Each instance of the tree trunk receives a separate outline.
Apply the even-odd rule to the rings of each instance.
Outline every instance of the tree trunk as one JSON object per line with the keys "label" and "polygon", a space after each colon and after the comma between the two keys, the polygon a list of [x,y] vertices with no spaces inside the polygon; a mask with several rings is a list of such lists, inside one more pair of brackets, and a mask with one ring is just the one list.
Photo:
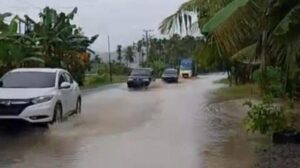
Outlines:
{"label": "tree trunk", "polygon": [[262,77],[260,87],[261,87],[261,91],[264,93],[267,89],[268,81],[266,71],[268,64],[269,66],[268,57],[266,53],[267,34],[267,31],[265,30],[264,29],[262,33],[261,44],[261,50],[260,54],[261,62],[261,68],[260,66]]}

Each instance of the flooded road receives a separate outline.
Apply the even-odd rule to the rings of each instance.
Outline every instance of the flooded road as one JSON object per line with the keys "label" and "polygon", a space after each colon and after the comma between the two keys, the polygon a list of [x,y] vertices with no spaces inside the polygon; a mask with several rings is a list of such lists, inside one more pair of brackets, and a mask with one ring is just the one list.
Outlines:
{"label": "flooded road", "polygon": [[15,131],[0,130],[0,167],[19,168],[30,168],[34,167],[49,168],[57,167],[68,168],[98,167],[109,168],[213,168],[218,167],[229,168],[240,167],[247,168],[252,166],[251,156],[245,146],[237,146],[234,141],[243,141],[243,136],[231,129],[232,125],[229,119],[235,117],[228,117],[224,120],[207,108],[210,98],[210,92],[220,87],[212,82],[225,76],[221,75],[211,75],[207,76],[200,76],[199,79],[182,81],[178,84],[164,84],[158,81],[153,84],[148,90],[128,91],[125,85],[116,86],[99,91],[90,92],[83,97],[83,111],[81,116],[73,116],[63,123],[51,126],[49,130],[40,128],[26,128]]}

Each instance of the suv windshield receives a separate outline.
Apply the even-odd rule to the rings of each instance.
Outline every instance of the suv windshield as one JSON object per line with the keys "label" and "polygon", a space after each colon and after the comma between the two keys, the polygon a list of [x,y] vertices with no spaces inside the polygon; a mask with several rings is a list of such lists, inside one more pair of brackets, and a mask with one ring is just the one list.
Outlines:
{"label": "suv windshield", "polygon": [[55,81],[56,73],[42,72],[8,72],[2,79],[3,84],[2,88],[47,88],[54,87],[55,85]]}
{"label": "suv windshield", "polygon": [[164,73],[165,74],[170,74],[172,75],[175,74],[173,75],[177,74],[177,70],[171,69],[167,69],[169,70],[165,70]]}
{"label": "suv windshield", "polygon": [[134,69],[133,71],[132,69],[131,76],[150,76],[150,71],[146,69]]}

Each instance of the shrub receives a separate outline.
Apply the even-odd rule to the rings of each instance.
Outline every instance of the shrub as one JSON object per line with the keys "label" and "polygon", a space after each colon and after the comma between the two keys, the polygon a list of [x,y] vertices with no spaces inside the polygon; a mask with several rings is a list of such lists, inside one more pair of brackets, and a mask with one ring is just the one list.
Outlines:
{"label": "shrub", "polygon": [[295,118],[294,113],[291,112],[282,106],[274,105],[272,99],[269,97],[265,97],[261,102],[257,104],[253,104],[253,103],[249,101],[245,103],[250,109],[247,114],[247,116],[245,119],[245,125],[247,130],[253,132],[258,132],[262,134],[272,134],[277,132],[281,132],[293,128],[293,123]]}
{"label": "shrub", "polygon": [[163,61],[159,60],[156,60],[150,63],[150,67],[153,68],[155,76],[161,76],[165,68],[165,65]]}
{"label": "shrub", "polygon": [[280,68],[278,67],[273,67],[269,66],[271,67],[267,67],[265,73],[261,73],[263,72],[260,70],[255,71],[253,75],[254,81],[260,85],[262,89],[262,90],[266,95],[270,95],[273,97],[280,97],[284,95],[284,91],[282,82],[281,77],[282,72]]}
{"label": "shrub", "polygon": [[[111,70],[113,75],[123,75],[127,76],[129,74],[130,70],[130,68],[121,63],[120,63],[113,61],[111,63]],[[93,68],[92,71],[97,72],[97,74],[101,75],[104,74],[109,74],[109,64],[107,63],[96,63],[98,64],[93,64]]]}
{"label": "shrub", "polygon": [[130,72],[130,68],[123,64],[118,62],[113,62],[111,63],[112,67],[112,73],[116,75],[125,75],[127,76]]}
{"label": "shrub", "polygon": [[86,77],[85,85],[88,86],[92,86],[102,84],[107,83],[109,82],[109,78],[107,74],[103,74],[101,75],[91,75]]}

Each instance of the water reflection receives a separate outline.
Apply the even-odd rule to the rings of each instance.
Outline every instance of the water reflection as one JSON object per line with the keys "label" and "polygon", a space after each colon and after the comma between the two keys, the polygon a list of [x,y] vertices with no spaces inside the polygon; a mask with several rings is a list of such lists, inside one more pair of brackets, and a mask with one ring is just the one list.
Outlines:
{"label": "water reflection", "polygon": [[14,123],[14,125],[6,125],[1,127],[0,132],[0,163],[1,167],[17,168],[32,167],[41,167],[45,168],[62,167],[59,165],[66,165],[63,167],[68,167],[69,158],[68,155],[73,155],[76,144],[76,139],[61,137],[57,136],[53,136],[50,129],[39,127],[34,126],[24,123]]}
{"label": "water reflection", "polygon": [[[242,107],[235,102],[227,102],[225,103],[217,103],[209,105],[206,109],[205,118],[205,123],[207,130],[207,135],[210,140],[203,152],[204,154],[205,166],[203,167],[210,168],[251,168],[255,167],[256,159],[255,154],[256,156],[255,150],[261,145],[267,144],[268,139],[258,136],[249,136],[243,127],[242,118],[246,115],[240,112]],[[248,138],[250,137],[255,138],[255,140]],[[239,104],[243,104],[240,101]]]}

